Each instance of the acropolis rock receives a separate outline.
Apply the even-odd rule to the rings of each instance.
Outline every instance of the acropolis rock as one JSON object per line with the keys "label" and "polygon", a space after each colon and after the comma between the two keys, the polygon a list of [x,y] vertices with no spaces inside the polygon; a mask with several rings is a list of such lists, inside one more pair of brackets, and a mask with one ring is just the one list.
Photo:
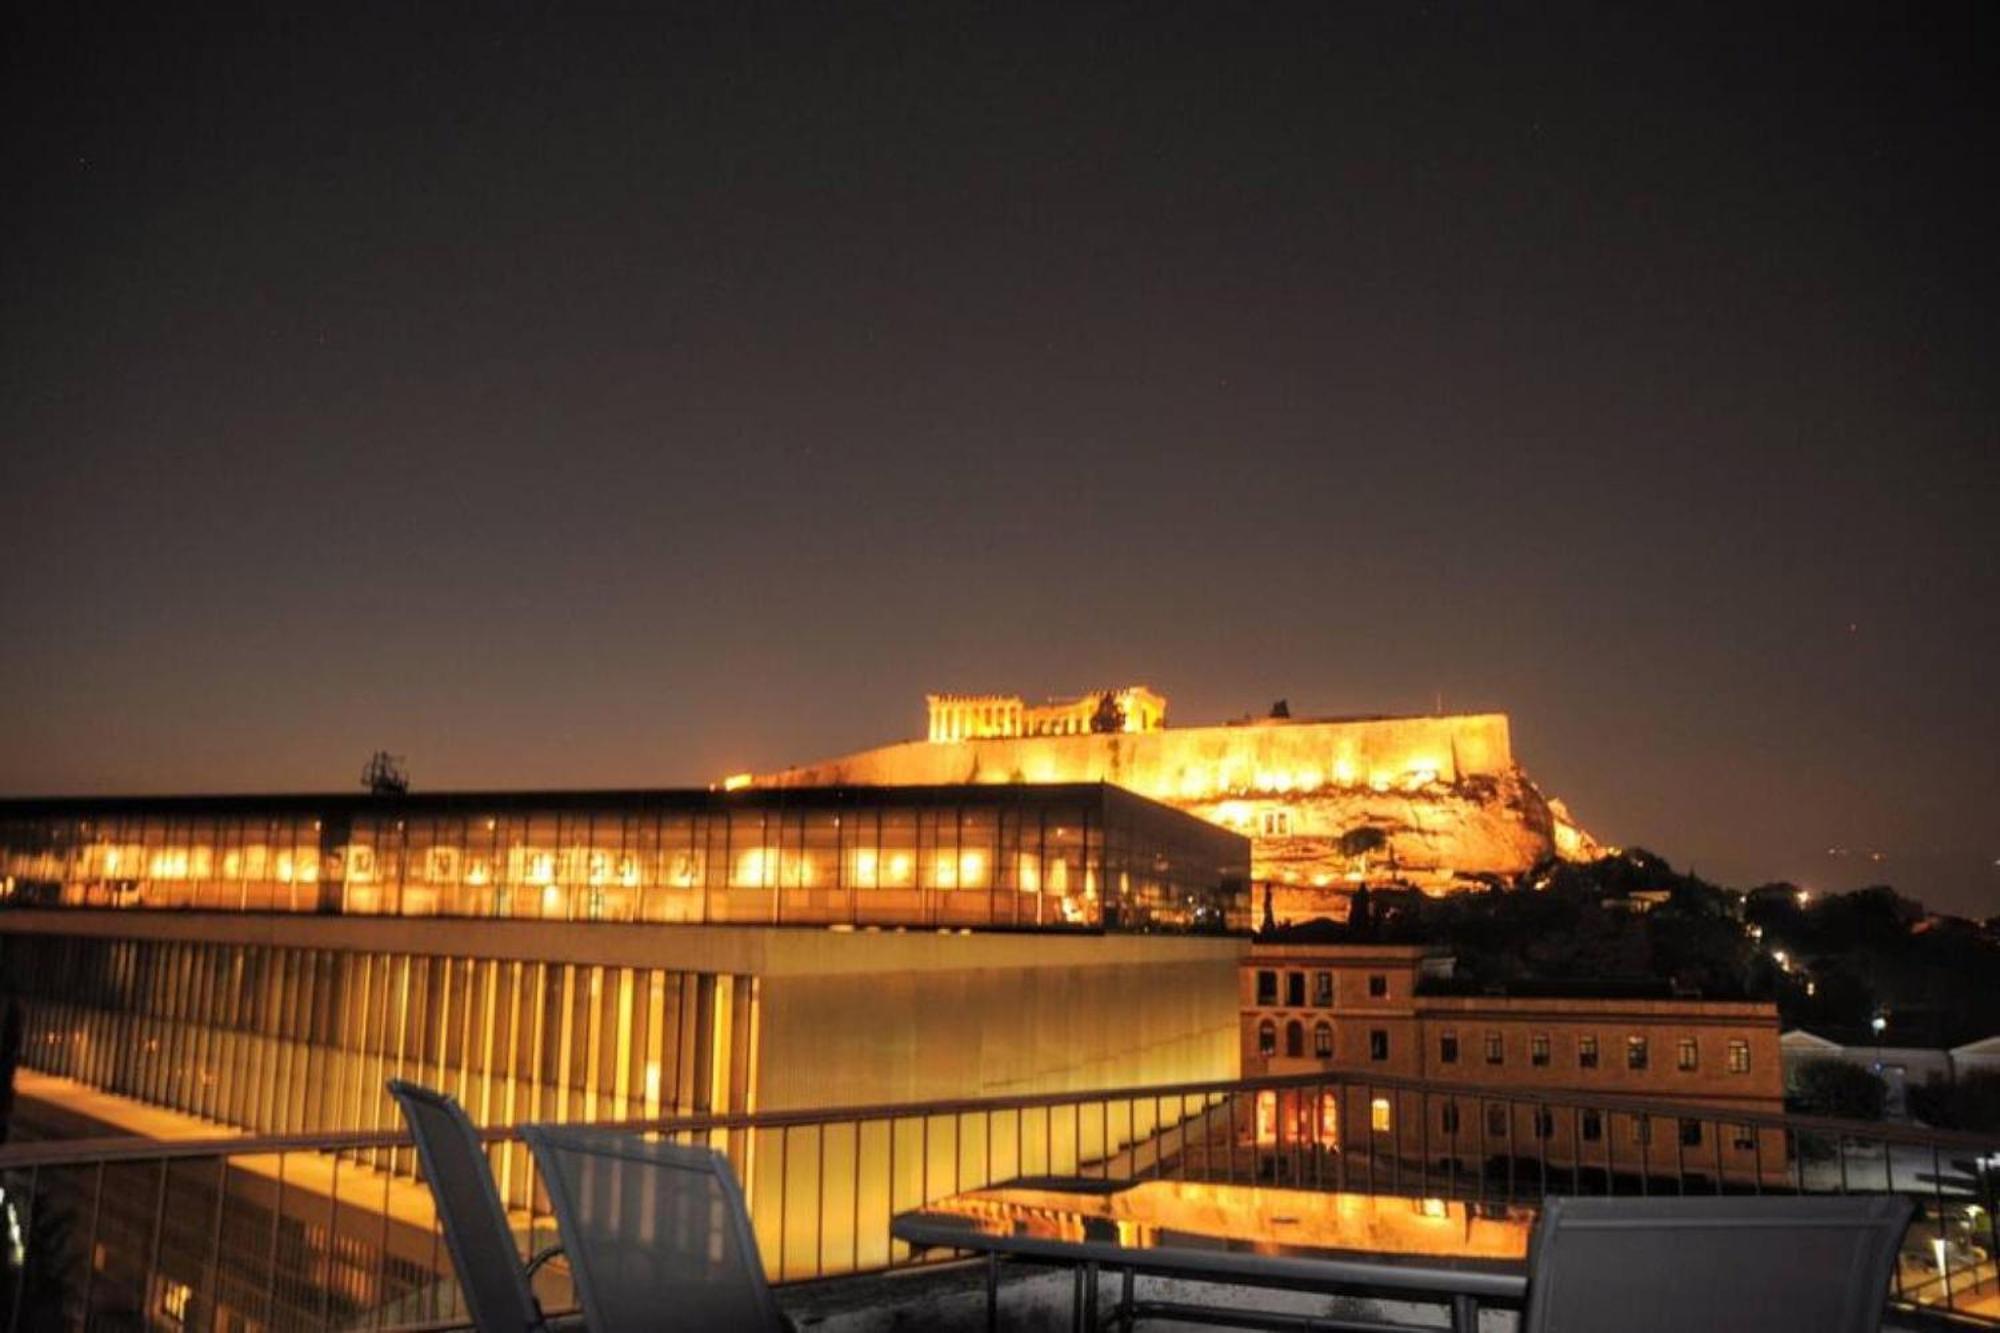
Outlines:
{"label": "acropolis rock", "polygon": [[758,785],[872,785],[1108,781],[1240,832],[1252,839],[1253,879],[1272,886],[1280,917],[1344,912],[1345,895],[1360,884],[1403,883],[1437,895],[1519,875],[1550,856],[1590,860],[1603,849],[1572,820],[1562,802],[1546,797],[1513,760],[1507,715],[1494,713],[1431,716],[1294,719],[1284,716],[1219,725],[1168,726],[1165,698],[1141,685],[1028,706],[1016,695],[931,695],[928,739],[898,743],[758,777]]}

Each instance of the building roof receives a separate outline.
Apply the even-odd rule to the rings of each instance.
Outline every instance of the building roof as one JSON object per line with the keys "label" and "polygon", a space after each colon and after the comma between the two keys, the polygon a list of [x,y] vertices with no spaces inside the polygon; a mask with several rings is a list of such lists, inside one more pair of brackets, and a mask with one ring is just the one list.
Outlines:
{"label": "building roof", "polygon": [[584,789],[415,792],[384,796],[362,792],[0,798],[0,819],[86,818],[114,814],[208,815],[273,812],[374,814],[411,813],[415,814],[613,808],[682,809],[699,812],[744,807],[840,809],[885,805],[1035,804],[1063,800],[1136,802],[1182,819],[1193,817],[1109,782],[1013,783],[887,786],[747,787],[732,791],[707,788]]}

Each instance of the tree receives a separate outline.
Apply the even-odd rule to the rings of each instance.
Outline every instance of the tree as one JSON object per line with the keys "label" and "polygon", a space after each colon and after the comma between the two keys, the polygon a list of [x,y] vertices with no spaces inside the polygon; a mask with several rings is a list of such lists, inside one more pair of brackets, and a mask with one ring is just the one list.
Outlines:
{"label": "tree", "polygon": [[1883,1117],[1888,1092],[1882,1081],[1868,1070],[1847,1061],[1833,1058],[1821,1058],[1802,1062],[1793,1076],[1787,1098],[1788,1108],[1802,1113],[1842,1119],[1876,1121]]}

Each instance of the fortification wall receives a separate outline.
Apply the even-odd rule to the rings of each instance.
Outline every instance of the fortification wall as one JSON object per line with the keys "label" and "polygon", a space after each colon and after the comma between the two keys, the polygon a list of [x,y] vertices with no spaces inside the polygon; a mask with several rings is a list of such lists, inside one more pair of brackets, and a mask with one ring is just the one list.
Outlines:
{"label": "fortification wall", "polygon": [[918,741],[878,748],[770,775],[759,781],[767,785],[1110,781],[1155,799],[1186,801],[1236,792],[1308,792],[1323,789],[1411,789],[1478,776],[1503,776],[1513,765],[1507,716],[1494,714],[1194,727],[1124,734],[980,739],[943,743]]}

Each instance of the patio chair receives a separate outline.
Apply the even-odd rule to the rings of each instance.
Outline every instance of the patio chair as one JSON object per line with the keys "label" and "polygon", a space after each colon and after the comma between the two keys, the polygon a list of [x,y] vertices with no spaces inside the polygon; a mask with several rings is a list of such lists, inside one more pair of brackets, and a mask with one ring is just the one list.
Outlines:
{"label": "patio chair", "polygon": [[1898,1195],[1840,1197],[1548,1198],[1533,1237],[1523,1333],[1568,1333],[1616,1327],[1625,1333],[1744,1329],[1762,1333],[1868,1333],[1880,1327],[1892,1267],[1911,1214],[1911,1201]]}
{"label": "patio chair", "polygon": [[545,1248],[524,1265],[477,1134],[461,1106],[450,1096],[401,1080],[388,1080],[387,1087],[411,1128],[423,1172],[432,1192],[457,1280],[478,1333],[537,1333],[550,1327],[532,1291],[532,1277],[542,1264],[561,1252],[559,1246]]}
{"label": "patio chair", "polygon": [[712,1151],[625,1132],[547,1125],[522,1127],[551,1202],[586,1322],[592,1330],[667,1328],[781,1331],[792,1328],[769,1288],[741,1191],[726,1159]]}

